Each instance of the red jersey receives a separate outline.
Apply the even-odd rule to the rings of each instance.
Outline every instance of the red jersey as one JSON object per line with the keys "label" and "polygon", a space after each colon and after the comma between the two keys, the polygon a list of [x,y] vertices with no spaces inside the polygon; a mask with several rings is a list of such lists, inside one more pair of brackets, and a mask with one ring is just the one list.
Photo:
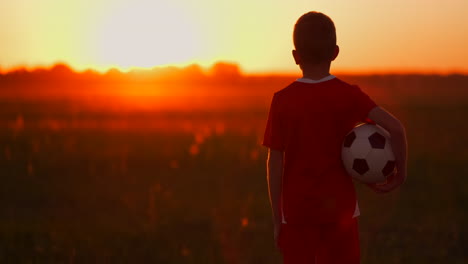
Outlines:
{"label": "red jersey", "polygon": [[300,79],[274,94],[272,101],[264,137],[263,145],[275,150],[284,151],[284,167],[282,183],[281,204],[281,212],[286,223],[304,223],[338,221],[344,217],[352,217],[356,208],[356,196],[352,178],[346,172],[341,160],[341,148],[344,137],[358,122],[365,121],[370,110],[377,105],[357,86],[348,84],[331,75],[319,81]]}

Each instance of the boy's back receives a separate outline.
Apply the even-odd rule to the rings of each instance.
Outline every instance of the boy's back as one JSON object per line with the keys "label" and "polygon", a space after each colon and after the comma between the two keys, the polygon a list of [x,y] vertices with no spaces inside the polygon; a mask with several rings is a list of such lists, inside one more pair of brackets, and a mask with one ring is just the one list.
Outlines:
{"label": "boy's back", "polygon": [[340,158],[341,145],[345,136],[357,122],[364,121],[368,118],[388,131],[392,139],[391,144],[395,155],[397,172],[387,178],[387,182],[380,185],[368,185],[377,192],[389,192],[403,183],[406,177],[406,136],[404,127],[399,120],[376,104],[356,86],[349,85],[329,74],[331,62],[339,55],[339,48],[336,44],[336,35],[334,23],[328,16],[317,12],[309,12],[299,18],[294,28],[293,38],[295,48],[292,52],[296,64],[300,66],[304,77],[274,94],[271,106],[263,144],[268,147],[267,174],[269,195],[273,216],[275,242],[282,252],[284,264],[336,264],[341,263],[356,264],[360,262],[358,226],[356,217],[359,213],[352,179],[345,171]]}
{"label": "boy's back", "polygon": [[337,221],[343,217],[350,218],[355,214],[356,200],[355,193],[351,177],[346,172],[341,161],[341,144],[346,134],[355,126],[357,122],[365,120],[369,111],[377,105],[356,86],[350,85],[331,75],[318,81],[302,78],[276,93],[273,98],[263,144],[270,148],[284,152],[283,190],[282,195],[284,223],[305,223]]}

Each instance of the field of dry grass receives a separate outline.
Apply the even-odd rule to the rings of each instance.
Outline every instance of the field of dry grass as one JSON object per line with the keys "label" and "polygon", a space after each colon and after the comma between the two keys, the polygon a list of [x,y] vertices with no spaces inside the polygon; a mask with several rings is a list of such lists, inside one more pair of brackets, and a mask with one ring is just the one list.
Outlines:
{"label": "field of dry grass", "polygon": [[[227,88],[214,81],[208,85],[188,86],[180,83],[181,91],[192,91],[191,96],[157,95],[150,97],[122,93],[118,96],[110,92],[90,95],[80,90],[80,96],[62,92],[67,88],[62,84],[33,84],[39,87],[53,87],[56,91],[40,97],[34,87],[25,88],[13,82],[1,82],[0,139],[0,263],[281,263],[272,242],[272,228],[265,176],[266,149],[260,146],[271,94],[293,79],[289,77],[268,77],[244,79],[237,77]],[[377,102],[397,115],[407,127],[409,146],[409,179],[402,188],[388,195],[378,195],[357,184],[361,208],[360,226],[361,230],[362,263],[467,263],[468,186],[466,162],[468,158],[468,125],[465,118],[468,113],[468,96],[461,87],[467,88],[468,76],[450,76],[342,76],[346,80],[360,84]],[[214,93],[192,93],[206,89]],[[172,103],[161,107],[169,97]],[[122,91],[133,86],[129,81]]]}

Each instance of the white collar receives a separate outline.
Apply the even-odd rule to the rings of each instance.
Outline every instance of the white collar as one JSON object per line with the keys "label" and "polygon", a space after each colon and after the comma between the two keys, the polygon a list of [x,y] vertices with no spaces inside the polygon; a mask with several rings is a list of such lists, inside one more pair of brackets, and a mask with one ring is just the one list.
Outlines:
{"label": "white collar", "polygon": [[318,80],[314,80],[307,78],[300,78],[296,80],[297,82],[308,83],[319,83],[331,80],[335,78],[337,78],[333,75],[329,75],[323,78]]}

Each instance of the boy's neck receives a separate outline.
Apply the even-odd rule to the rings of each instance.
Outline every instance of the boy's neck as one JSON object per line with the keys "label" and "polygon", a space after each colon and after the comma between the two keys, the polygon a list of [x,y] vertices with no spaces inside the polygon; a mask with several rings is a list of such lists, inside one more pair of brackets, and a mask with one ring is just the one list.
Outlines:
{"label": "boy's neck", "polygon": [[301,67],[303,74],[303,78],[305,78],[315,80],[319,80],[330,75],[330,62],[326,64],[309,65]]}

